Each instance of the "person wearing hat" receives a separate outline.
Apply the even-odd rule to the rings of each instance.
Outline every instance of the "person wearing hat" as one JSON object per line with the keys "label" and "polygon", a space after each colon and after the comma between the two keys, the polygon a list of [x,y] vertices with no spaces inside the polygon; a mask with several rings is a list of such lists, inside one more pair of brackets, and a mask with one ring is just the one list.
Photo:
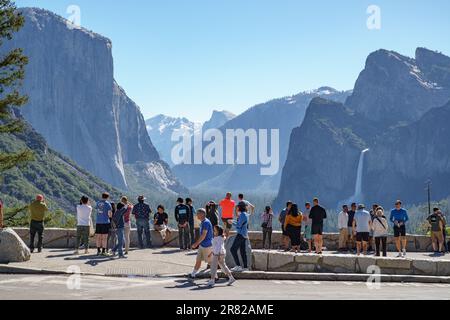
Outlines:
{"label": "person wearing hat", "polygon": [[175,219],[178,223],[179,237],[179,242],[180,250],[189,250],[191,247],[190,233],[189,216],[190,208],[184,204],[184,199],[178,197],[177,201],[177,205],[175,208]]}
{"label": "person wearing hat", "polygon": [[356,239],[357,253],[358,257],[361,253],[361,248],[365,256],[367,253],[370,231],[372,230],[372,221],[370,213],[364,209],[366,208],[364,204],[360,204],[354,216],[353,223],[353,229],[355,233]]}
{"label": "person wearing hat", "polygon": [[38,235],[38,240],[37,247],[39,254],[42,250],[43,238],[44,226],[44,222],[45,214],[49,211],[47,206],[43,195],[37,195],[35,200],[28,207],[31,219],[30,224],[30,245],[29,247],[32,254],[34,252],[35,246],[34,247],[36,232]]}
{"label": "person wearing hat", "polygon": [[150,229],[150,219],[152,211],[149,205],[145,202],[146,198],[142,195],[138,197],[138,203],[133,207],[132,211],[132,215],[135,217],[137,229],[139,249],[145,249],[144,243],[143,236],[145,234],[147,248],[152,248],[152,243]]}

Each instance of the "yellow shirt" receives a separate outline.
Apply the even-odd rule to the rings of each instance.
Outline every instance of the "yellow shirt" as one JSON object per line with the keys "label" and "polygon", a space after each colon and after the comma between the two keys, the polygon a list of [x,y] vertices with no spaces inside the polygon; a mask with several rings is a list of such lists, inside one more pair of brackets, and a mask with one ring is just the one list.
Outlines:
{"label": "yellow shirt", "polygon": [[296,217],[292,217],[294,216],[288,214],[286,217],[285,224],[285,228],[289,225],[291,225],[295,227],[301,227],[302,222],[303,218],[301,214],[299,213],[300,214]]}

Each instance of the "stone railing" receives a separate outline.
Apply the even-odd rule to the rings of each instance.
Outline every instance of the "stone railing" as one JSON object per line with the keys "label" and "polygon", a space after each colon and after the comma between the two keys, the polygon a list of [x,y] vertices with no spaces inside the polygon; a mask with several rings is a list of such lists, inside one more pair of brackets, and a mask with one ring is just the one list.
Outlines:
{"label": "stone railing", "polygon": [[398,275],[416,275],[439,276],[450,276],[450,260],[421,259],[407,259],[385,258],[378,258],[369,256],[341,255],[326,255],[322,256],[316,255],[286,253],[271,251],[253,250],[252,255],[252,270],[258,271],[281,272],[323,273],[365,274],[375,272],[375,269],[370,270],[369,267],[376,266],[379,271],[383,274]]}
{"label": "stone railing", "polygon": [[[76,229],[46,229],[44,233],[44,247],[51,248],[74,248],[75,244],[76,233]],[[408,244],[407,248],[409,252],[428,252],[432,251],[431,239],[426,236],[408,235]],[[337,250],[339,234],[324,234],[324,245],[327,250]],[[251,243],[253,249],[262,249],[262,232],[250,232],[249,235]],[[276,249],[280,247],[282,242],[282,236],[280,232],[274,232],[272,236],[272,248]],[[15,228],[15,230],[25,243],[29,244],[29,230],[26,228]],[[152,242],[154,246],[159,247],[163,245],[163,241],[159,233],[152,231]],[[171,235],[170,241],[167,246],[172,247],[178,247],[178,231],[173,231]],[[135,229],[132,229],[131,234],[131,247],[137,247],[137,233]],[[395,246],[393,237],[389,237],[388,242],[388,251],[395,251]],[[95,247],[95,239],[91,238],[90,243],[91,247]]]}

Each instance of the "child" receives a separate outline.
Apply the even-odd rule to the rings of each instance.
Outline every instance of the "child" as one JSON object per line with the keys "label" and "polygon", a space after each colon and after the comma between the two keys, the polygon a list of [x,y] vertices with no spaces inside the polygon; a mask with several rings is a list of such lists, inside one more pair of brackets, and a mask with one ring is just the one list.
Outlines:
{"label": "child", "polygon": [[212,258],[210,271],[211,273],[211,279],[208,283],[208,287],[214,287],[217,273],[217,266],[220,265],[221,269],[229,278],[228,285],[232,285],[236,281],[230,271],[225,262],[225,257],[226,253],[224,245],[225,239],[224,235],[224,231],[222,227],[217,224],[214,228],[214,237],[212,242],[213,250],[208,257]]}

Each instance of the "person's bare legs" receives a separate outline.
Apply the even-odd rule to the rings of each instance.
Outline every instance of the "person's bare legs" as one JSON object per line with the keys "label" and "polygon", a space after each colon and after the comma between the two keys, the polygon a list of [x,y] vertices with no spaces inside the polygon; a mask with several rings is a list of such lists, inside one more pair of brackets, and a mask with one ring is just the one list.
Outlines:
{"label": "person's bare legs", "polygon": [[363,241],[362,244],[363,250],[363,254],[366,255],[367,255],[368,249],[368,243]]}
{"label": "person's bare legs", "polygon": [[311,253],[312,251],[312,240],[309,240],[307,241],[308,245],[308,253]]}
{"label": "person's bare legs", "polygon": [[402,237],[402,248],[404,252],[406,252],[407,244],[407,239],[406,237]]}
{"label": "person's bare legs", "polygon": [[395,238],[395,242],[397,250],[400,254],[402,253],[401,242],[401,241],[400,237],[396,237],[398,238]]}
{"label": "person's bare legs", "polygon": [[357,254],[359,256],[361,252],[361,242],[356,242]]}

